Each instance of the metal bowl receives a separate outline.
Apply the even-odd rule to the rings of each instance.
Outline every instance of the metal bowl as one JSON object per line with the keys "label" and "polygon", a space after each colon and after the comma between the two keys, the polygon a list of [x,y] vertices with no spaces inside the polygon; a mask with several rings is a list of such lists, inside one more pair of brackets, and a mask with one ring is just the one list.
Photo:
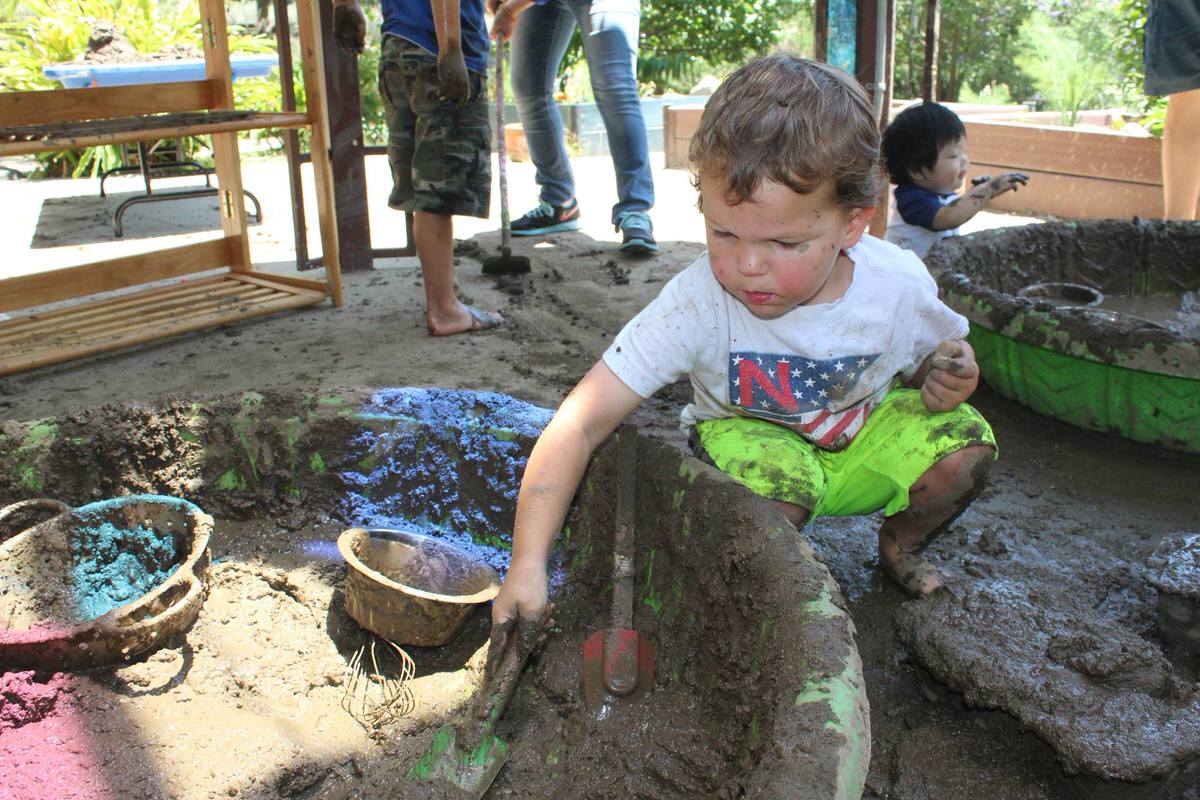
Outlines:
{"label": "metal bowl", "polygon": [[1044,282],[1030,285],[1018,290],[1017,295],[1033,299],[1046,301],[1057,307],[1095,307],[1104,301],[1104,295],[1099,290],[1082,284],[1063,282]]}
{"label": "metal bowl", "polygon": [[429,536],[407,531],[378,528],[351,528],[338,537],[338,547],[348,567],[345,591],[347,613],[365,629],[395,643],[419,646],[439,646],[453,639],[472,610],[479,604],[490,601],[499,593],[500,581],[496,571],[466,551]]}

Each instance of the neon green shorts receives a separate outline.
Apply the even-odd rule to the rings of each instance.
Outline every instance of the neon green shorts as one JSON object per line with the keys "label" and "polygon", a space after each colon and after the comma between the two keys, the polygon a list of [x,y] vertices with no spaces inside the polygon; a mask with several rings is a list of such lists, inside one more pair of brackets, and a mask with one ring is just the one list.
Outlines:
{"label": "neon green shorts", "polygon": [[997,447],[991,427],[975,409],[965,403],[950,412],[934,413],[926,409],[918,390],[903,388],[890,391],[846,449],[835,452],[820,449],[795,432],[771,421],[739,416],[697,423],[692,440],[715,466],[752,491],[764,497],[797,505],[810,511],[810,518],[869,514],[883,508],[888,516],[904,510],[909,506],[909,488],[938,460],[965,447],[983,445]]}

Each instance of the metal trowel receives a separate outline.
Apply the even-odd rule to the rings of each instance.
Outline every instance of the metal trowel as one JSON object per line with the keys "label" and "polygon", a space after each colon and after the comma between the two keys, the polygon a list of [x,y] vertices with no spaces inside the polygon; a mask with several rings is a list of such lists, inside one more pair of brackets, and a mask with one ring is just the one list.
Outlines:
{"label": "metal trowel", "polygon": [[583,650],[583,678],[585,703],[592,711],[598,711],[609,705],[638,700],[649,691],[653,683],[654,646],[647,636],[632,629],[634,559],[634,533],[637,456],[637,431],[627,424],[618,431],[616,524],[614,530],[614,562],[613,599],[611,627],[595,632],[586,640]]}

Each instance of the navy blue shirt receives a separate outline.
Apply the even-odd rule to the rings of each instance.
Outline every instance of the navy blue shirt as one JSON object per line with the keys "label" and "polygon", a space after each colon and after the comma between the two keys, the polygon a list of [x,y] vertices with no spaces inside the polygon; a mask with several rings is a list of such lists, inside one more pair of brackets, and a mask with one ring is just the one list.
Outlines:
{"label": "navy blue shirt", "polygon": [[897,210],[904,222],[932,230],[934,217],[956,193],[940,194],[910,183],[897,185],[894,195]]}
{"label": "navy blue shirt", "polygon": [[[382,28],[384,33],[397,35],[436,55],[439,51],[430,0],[381,0],[384,20]],[[487,76],[489,40],[484,17],[483,0],[461,0],[460,9],[462,48],[467,69]]]}

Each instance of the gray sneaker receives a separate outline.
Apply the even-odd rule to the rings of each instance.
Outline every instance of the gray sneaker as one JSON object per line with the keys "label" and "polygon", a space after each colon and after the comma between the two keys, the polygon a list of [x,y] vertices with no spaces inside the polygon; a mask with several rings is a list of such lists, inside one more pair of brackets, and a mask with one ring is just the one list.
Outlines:
{"label": "gray sneaker", "polygon": [[639,211],[621,213],[616,226],[623,234],[623,240],[620,250],[625,253],[636,254],[648,254],[657,253],[659,249],[653,235],[651,222],[648,213]]}

